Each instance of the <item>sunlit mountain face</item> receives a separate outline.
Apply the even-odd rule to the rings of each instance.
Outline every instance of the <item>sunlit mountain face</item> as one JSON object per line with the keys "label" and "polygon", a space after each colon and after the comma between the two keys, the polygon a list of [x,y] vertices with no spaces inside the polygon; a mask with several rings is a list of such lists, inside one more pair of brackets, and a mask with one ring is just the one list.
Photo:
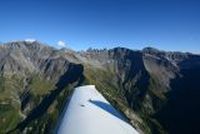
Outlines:
{"label": "sunlit mountain face", "polygon": [[199,114],[200,98],[199,84],[200,80],[200,56],[191,53],[171,52],[163,51],[152,48],[145,48],[142,50],[135,50],[119,47],[111,49],[90,49],[87,51],[76,51],[68,49],[58,49],[47,46],[35,40],[33,41],[18,41],[7,43],[0,45],[0,133],[53,133],[59,117],[62,112],[65,103],[69,101],[70,95],[72,94],[74,87],[90,84],[95,85],[97,89],[117,110],[121,111],[128,121],[138,132],[148,133],[187,133],[194,132],[198,133],[198,126],[200,118]]}

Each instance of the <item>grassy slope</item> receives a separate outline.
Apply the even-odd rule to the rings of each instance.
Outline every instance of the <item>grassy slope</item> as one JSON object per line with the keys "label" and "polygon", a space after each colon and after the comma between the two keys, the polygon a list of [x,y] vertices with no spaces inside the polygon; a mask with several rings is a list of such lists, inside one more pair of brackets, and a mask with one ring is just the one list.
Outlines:
{"label": "grassy slope", "polygon": [[[21,112],[21,101],[20,97],[23,95],[24,89],[24,85],[23,81],[25,78],[18,76],[13,75],[13,76],[0,77],[0,125],[0,133],[5,133],[10,130],[14,129],[20,121],[22,121],[25,116],[26,116],[24,112],[24,115],[22,110]],[[42,78],[37,75],[33,75],[31,78],[30,82],[26,88],[30,89],[30,94],[31,98],[30,105],[30,109],[32,109],[40,102],[41,98],[51,90],[53,89],[53,83]]]}
{"label": "grassy slope", "polygon": [[19,113],[18,109],[17,109],[12,106],[8,104],[2,105],[1,103],[0,108],[0,125],[1,123],[0,128],[0,133],[5,133],[5,132],[10,130],[14,128],[15,126],[16,128],[17,123],[22,120],[22,117],[17,113]]}

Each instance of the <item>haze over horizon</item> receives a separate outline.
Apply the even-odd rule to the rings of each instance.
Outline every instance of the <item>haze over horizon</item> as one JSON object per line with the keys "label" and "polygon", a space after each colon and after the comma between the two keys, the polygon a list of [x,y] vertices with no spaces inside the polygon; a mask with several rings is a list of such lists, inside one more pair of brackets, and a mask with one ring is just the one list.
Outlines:
{"label": "haze over horizon", "polygon": [[90,0],[53,0],[49,1],[45,0],[43,1],[35,0],[20,0],[16,1],[6,0],[2,0],[0,3],[1,6],[0,11],[0,16],[2,20],[0,23],[0,42],[6,42],[14,40],[30,40],[35,39],[51,45],[55,47],[64,47],[66,46],[76,50],[86,49],[90,47],[95,48],[111,48],[119,46],[134,49],[141,49],[148,46],[154,47],[160,49],[174,51],[184,51],[196,53],[200,53],[200,44],[199,46],[200,38],[200,2],[196,0],[187,0],[183,1],[177,0],[170,0],[166,1],[162,0],[154,0],[150,1],[144,0],[98,0],[94,1]]}

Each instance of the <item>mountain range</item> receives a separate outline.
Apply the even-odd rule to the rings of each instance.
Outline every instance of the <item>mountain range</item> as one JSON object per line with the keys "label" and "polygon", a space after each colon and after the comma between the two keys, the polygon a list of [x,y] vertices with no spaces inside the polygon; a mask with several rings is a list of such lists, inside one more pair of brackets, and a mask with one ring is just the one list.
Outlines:
{"label": "mountain range", "polygon": [[76,51],[68,49],[57,49],[43,44],[37,41],[30,42],[26,41],[17,41],[0,44],[0,133],[31,133],[53,133],[55,127],[60,114],[62,113],[63,107],[68,100],[73,91],[74,87],[93,83],[96,87],[113,106],[123,113],[131,125],[141,133],[148,134],[163,134],[168,133],[172,134],[183,133],[199,133],[198,125],[200,124],[200,66],[200,55],[190,53],[176,52],[169,52],[149,47],[139,50],[133,50],[126,48],[119,47],[111,49],[89,49],[86,51]]}

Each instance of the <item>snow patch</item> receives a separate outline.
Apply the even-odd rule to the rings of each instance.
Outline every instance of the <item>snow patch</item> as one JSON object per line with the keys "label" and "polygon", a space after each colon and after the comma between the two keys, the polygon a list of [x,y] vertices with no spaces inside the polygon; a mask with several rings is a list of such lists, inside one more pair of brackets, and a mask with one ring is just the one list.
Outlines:
{"label": "snow patch", "polygon": [[36,39],[28,38],[24,40],[27,42],[28,42],[32,43],[36,41]]}

